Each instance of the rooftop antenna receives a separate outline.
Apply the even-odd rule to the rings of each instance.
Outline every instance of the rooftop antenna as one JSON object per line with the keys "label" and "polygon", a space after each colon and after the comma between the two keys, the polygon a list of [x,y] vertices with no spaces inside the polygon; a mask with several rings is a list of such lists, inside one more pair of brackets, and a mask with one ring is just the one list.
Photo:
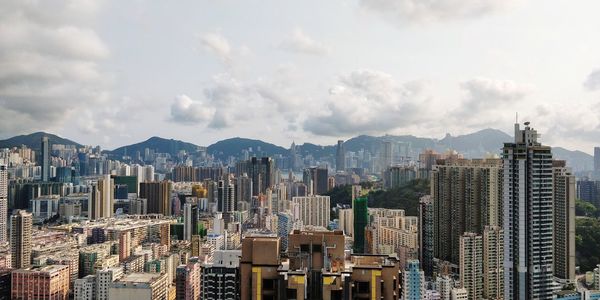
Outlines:
{"label": "rooftop antenna", "polygon": [[516,119],[515,123],[518,123],[518,112],[516,112],[516,118],[515,121]]}

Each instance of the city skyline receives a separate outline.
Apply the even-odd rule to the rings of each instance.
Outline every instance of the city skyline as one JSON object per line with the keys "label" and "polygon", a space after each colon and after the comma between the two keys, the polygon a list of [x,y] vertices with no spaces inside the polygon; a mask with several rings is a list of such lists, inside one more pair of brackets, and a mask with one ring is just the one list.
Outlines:
{"label": "city skyline", "polygon": [[2,2],[2,37],[3,87],[0,91],[4,118],[0,123],[0,138],[42,130],[108,148],[131,143],[156,135],[193,142],[202,145],[230,136],[269,138],[269,142],[281,145],[306,141],[327,144],[361,134],[407,134],[441,138],[447,133],[458,135],[489,127],[511,133],[510,125],[518,111],[520,120],[534,120],[546,143],[571,149],[590,150],[598,136],[598,75],[600,42],[582,37],[591,36],[600,21],[593,15],[595,2],[575,6],[553,1],[545,3],[543,10],[531,0],[489,1],[483,3],[447,1],[419,5],[411,1],[342,1],[289,3],[273,2],[236,2],[230,1],[186,3],[175,6],[143,2],[119,3],[110,1],[79,2],[56,1],[51,4],[14,1]]}

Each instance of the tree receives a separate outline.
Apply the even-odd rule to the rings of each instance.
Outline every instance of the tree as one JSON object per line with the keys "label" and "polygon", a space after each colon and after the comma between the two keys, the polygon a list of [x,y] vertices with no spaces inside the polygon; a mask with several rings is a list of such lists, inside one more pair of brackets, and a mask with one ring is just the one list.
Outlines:
{"label": "tree", "polygon": [[576,221],[576,263],[579,265],[582,272],[592,271],[600,262],[600,251],[598,251],[600,244],[600,221],[595,218],[578,218]]}
{"label": "tree", "polygon": [[576,201],[576,215],[578,216],[582,216],[591,217],[595,216],[597,212],[597,208],[591,203],[578,199]]}

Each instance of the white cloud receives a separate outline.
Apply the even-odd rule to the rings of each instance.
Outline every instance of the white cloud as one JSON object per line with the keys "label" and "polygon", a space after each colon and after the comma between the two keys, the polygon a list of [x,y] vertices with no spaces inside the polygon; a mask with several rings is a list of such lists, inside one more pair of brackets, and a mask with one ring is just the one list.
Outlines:
{"label": "white cloud", "polygon": [[297,28],[287,37],[280,43],[279,48],[287,51],[300,53],[312,55],[325,55],[330,52],[330,48],[322,43],[315,40],[309,36],[304,33],[301,29]]}
{"label": "white cloud", "polygon": [[232,59],[232,48],[229,42],[222,34],[218,33],[205,33],[200,37],[200,41],[204,49],[217,56],[222,62],[226,63],[230,63]]}
{"label": "white cloud", "polygon": [[370,11],[380,14],[393,21],[402,23],[411,22],[426,23],[468,18],[475,18],[496,12],[505,10],[520,0],[360,0],[360,6]]}
{"label": "white cloud", "polygon": [[329,97],[325,101],[325,112],[319,115],[313,115],[307,118],[304,123],[304,129],[316,135],[335,136],[344,136],[360,134],[377,134],[411,126],[414,122],[423,121],[428,118],[425,108],[429,100],[423,91],[422,84],[418,82],[412,82],[404,84],[399,83],[390,75],[379,71],[359,70],[346,75],[340,76],[338,83],[330,89]]}
{"label": "white cloud", "polygon": [[600,90],[600,69],[595,70],[589,74],[584,83],[584,86],[587,90],[592,91]]}
{"label": "white cloud", "polygon": [[205,122],[211,119],[215,113],[215,109],[206,105],[206,104],[200,101],[195,101],[186,95],[180,95],[176,97],[171,105],[171,119],[173,122],[185,124],[195,124]]}
{"label": "white cloud", "polygon": [[464,94],[464,98],[455,109],[449,111],[443,119],[453,124],[448,125],[457,125],[474,129],[487,128],[499,128],[514,116],[516,112],[522,113],[530,106],[527,102],[521,101],[531,94],[534,89],[533,85],[525,84],[521,84],[511,80],[503,80],[480,77],[459,83]]}
{"label": "white cloud", "polygon": [[58,0],[53,2],[39,1],[1,1],[0,6],[0,35],[2,39],[0,46],[0,114],[0,134],[53,129],[66,122],[72,116],[99,103],[106,103],[111,98],[108,89],[111,78],[100,70],[99,63],[108,57],[110,53],[107,47],[93,29],[89,27],[98,10],[98,4],[91,1],[64,1]]}

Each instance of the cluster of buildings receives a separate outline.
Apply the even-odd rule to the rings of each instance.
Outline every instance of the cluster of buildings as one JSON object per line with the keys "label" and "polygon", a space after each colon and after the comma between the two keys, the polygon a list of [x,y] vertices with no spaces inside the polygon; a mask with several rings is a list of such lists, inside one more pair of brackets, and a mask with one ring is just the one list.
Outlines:
{"label": "cluster of buildings", "polygon": [[[0,154],[0,299],[388,299],[392,300],[511,299],[600,299],[600,267],[586,276],[586,282],[577,282],[575,263],[575,194],[595,194],[593,180],[578,181],[563,161],[553,159],[551,148],[538,142],[538,134],[526,122],[524,130],[515,124],[515,141],[505,143],[499,156],[470,160],[455,152],[422,151],[416,161],[410,146],[385,142],[373,157],[368,150],[350,154],[339,140],[334,158],[306,157],[292,144],[289,157],[250,156],[256,153],[249,149],[223,163],[201,149],[195,154],[180,153],[176,156],[151,150],[118,159],[109,158],[97,148],[53,145],[44,137],[38,152],[25,147],[3,150]],[[418,213],[407,215],[407,210],[369,207],[370,189],[396,189],[418,179],[429,181],[430,191],[419,196]],[[351,192],[345,204],[335,203],[328,193],[339,185],[350,185]],[[375,176],[382,179],[362,189],[360,183]]]}

